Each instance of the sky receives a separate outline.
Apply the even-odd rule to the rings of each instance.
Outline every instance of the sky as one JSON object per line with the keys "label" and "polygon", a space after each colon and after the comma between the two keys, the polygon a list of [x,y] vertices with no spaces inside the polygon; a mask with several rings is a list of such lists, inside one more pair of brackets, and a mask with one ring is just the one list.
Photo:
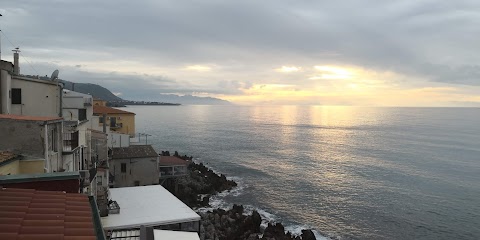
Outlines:
{"label": "sky", "polygon": [[215,97],[246,105],[269,104],[391,106],[480,106],[480,0],[412,0],[396,1],[374,0],[341,1],[285,0],[247,0],[237,1],[215,0],[145,0],[141,1],[107,0],[98,1],[88,0],[49,1],[3,0],[0,6],[0,19],[2,59],[12,61],[11,48],[19,46],[22,52],[21,69],[22,74],[49,75],[57,68],[60,72],[60,78],[71,81],[100,84],[124,99],[137,100],[153,100],[160,94],[171,94]]}

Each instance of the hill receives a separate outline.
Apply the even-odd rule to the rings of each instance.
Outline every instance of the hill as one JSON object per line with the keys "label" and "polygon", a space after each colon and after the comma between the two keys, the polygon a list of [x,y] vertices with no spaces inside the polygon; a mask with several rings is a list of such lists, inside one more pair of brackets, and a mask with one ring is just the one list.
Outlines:
{"label": "hill", "polygon": [[96,84],[86,83],[74,83],[69,81],[63,80],[59,80],[64,84],[64,88],[70,90],[82,93],[91,95],[95,98],[98,98],[109,102],[114,101],[119,102],[124,100],[119,97],[115,96],[111,91],[101,86]]}
{"label": "hill", "polygon": [[[125,100],[115,95],[108,89],[96,84],[88,83],[76,83],[64,80],[59,80],[64,84],[64,88],[70,90],[82,93],[91,95],[95,98],[98,98],[109,102],[121,105],[132,105],[128,103],[136,102],[136,100],[128,99],[130,100]],[[189,105],[225,105],[232,104],[228,101],[216,98],[208,97],[200,97],[189,95],[183,95],[183,96],[172,94],[160,94],[150,95],[148,101],[152,102],[169,103],[175,103]],[[138,103],[133,105],[139,105]]]}

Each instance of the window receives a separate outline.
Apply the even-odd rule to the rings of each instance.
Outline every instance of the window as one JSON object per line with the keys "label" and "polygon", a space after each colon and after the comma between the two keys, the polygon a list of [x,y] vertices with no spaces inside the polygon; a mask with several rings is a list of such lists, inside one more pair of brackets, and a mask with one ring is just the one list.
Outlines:
{"label": "window", "polygon": [[78,109],[78,120],[81,121],[87,120],[87,116],[86,109]]}
{"label": "window", "polygon": [[19,88],[12,88],[11,91],[11,98],[12,104],[22,104],[22,100],[21,89]]}
{"label": "window", "polygon": [[57,129],[55,128],[51,129],[50,130],[48,136],[48,150],[53,151],[51,152],[56,152],[58,151],[57,147],[58,143]]}
{"label": "window", "polygon": [[99,117],[99,123],[103,123],[104,122],[104,118],[103,117]]}
{"label": "window", "polygon": [[122,173],[126,173],[126,163],[121,163],[121,171]]}

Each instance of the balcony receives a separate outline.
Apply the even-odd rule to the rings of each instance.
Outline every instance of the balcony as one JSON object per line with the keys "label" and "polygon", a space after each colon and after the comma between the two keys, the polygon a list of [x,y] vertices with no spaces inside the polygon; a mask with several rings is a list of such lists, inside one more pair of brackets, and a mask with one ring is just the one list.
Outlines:
{"label": "balcony", "polygon": [[111,123],[110,125],[110,129],[119,129],[123,127],[123,124],[121,123],[117,123],[113,125]]}
{"label": "balcony", "polygon": [[160,176],[158,177],[163,178],[178,177],[185,176],[187,173],[187,167],[185,166],[160,166],[159,168]]}
{"label": "balcony", "polygon": [[70,133],[64,133],[63,136],[63,152],[71,152],[75,150],[79,145],[78,141],[79,137],[79,132],[77,131]]}
{"label": "balcony", "polygon": [[85,108],[87,106],[93,106],[93,102],[92,98],[86,98],[82,99],[84,100],[84,104]]}

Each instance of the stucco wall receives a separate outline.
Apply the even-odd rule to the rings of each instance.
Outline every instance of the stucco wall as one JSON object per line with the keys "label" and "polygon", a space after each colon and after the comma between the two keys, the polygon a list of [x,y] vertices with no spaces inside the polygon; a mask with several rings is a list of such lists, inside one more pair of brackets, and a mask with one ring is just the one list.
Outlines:
{"label": "stucco wall", "polygon": [[26,121],[18,121],[10,119],[0,119],[0,149],[4,150],[8,150],[21,155],[26,155],[35,157],[44,158],[45,157],[44,146],[45,143],[43,126],[40,126],[38,122]]}
{"label": "stucco wall", "polygon": [[59,116],[60,106],[60,96],[59,87],[55,85],[48,83],[42,83],[41,80],[25,80],[20,78],[14,77],[12,79],[11,88],[20,88],[22,92],[22,104],[11,104],[11,114],[21,115],[40,116]]}
{"label": "stucco wall", "polygon": [[[112,133],[113,132],[114,132],[126,134],[130,135],[131,137],[135,137],[135,115],[133,114],[108,114],[106,124],[107,122],[107,127],[109,127]],[[116,118],[116,123],[118,124],[122,124],[122,128],[110,128],[110,118],[113,118],[112,117]],[[99,127],[100,127],[104,126],[102,125],[104,124],[99,122]]]}
{"label": "stucco wall", "polygon": [[0,113],[5,114],[10,114],[11,112],[11,101],[10,97],[11,81],[11,75],[5,70],[0,70]]}
{"label": "stucco wall", "polygon": [[[159,180],[158,160],[155,156],[150,158],[142,158],[122,159],[118,159],[110,160],[110,173],[115,176],[115,187],[124,187],[135,186],[135,181],[139,181],[139,186],[158,184]],[[124,173],[121,172],[121,166],[122,162],[126,164],[126,172]]]}
{"label": "stucco wall", "polygon": [[[55,151],[47,151],[47,157],[48,161],[45,162],[45,166],[51,171],[58,171],[62,166],[62,162],[61,153],[63,148],[62,133],[62,122],[47,124],[47,133],[50,137],[45,138],[45,126],[40,126],[41,122],[33,121],[24,121],[9,119],[0,119],[0,149],[10,151],[17,154],[41,159],[45,159],[46,141],[48,146],[48,139],[52,139],[50,135],[55,134],[57,140],[56,143]],[[51,129],[56,129],[52,133]]]}
{"label": "stucco wall", "polygon": [[38,160],[19,160],[13,161],[7,164],[0,167],[0,175],[8,175],[8,174],[12,175],[21,174],[42,173],[44,172],[44,162],[43,158]]}
{"label": "stucco wall", "polygon": [[26,174],[39,173],[43,173],[44,171],[44,160],[42,159],[38,160],[24,160],[18,161],[20,166],[20,174]]}
{"label": "stucco wall", "polygon": [[13,161],[0,167],[0,175],[13,175],[20,174],[20,165],[18,159],[17,161]]}

